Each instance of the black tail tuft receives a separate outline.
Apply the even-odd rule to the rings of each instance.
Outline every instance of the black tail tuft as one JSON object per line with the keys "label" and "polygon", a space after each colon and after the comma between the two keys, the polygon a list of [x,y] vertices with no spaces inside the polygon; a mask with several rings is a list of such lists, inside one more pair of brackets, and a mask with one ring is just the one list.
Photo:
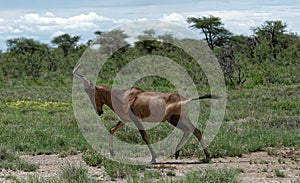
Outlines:
{"label": "black tail tuft", "polygon": [[201,96],[197,98],[193,98],[191,101],[197,100],[210,98],[211,99],[217,99],[222,98],[216,95],[211,94],[207,94],[202,96]]}

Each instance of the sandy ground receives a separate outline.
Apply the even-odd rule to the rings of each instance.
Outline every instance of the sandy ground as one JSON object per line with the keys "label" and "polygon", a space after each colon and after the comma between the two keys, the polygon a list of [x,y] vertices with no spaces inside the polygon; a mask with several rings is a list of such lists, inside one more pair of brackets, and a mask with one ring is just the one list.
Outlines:
{"label": "sandy ground", "polygon": [[[282,149],[273,149],[268,151],[254,152],[249,154],[245,154],[240,157],[231,157],[217,158],[213,159],[212,163],[207,164],[199,162],[197,158],[183,158],[178,160],[172,159],[167,159],[154,165],[150,165],[148,169],[153,169],[161,171],[163,177],[168,178],[167,174],[165,173],[171,170],[176,173],[174,178],[184,178],[184,176],[187,172],[205,168],[240,168],[242,172],[239,177],[242,182],[251,183],[263,182],[282,183],[286,182],[289,183],[300,183],[300,152],[286,148]],[[92,178],[101,180],[105,182],[126,182],[126,180],[122,179],[111,181],[110,177],[106,174],[103,167],[93,167],[87,166],[80,156],[83,154],[79,154],[65,157],[63,158],[55,154],[49,155],[35,155],[37,156],[25,155],[21,156],[21,158],[28,162],[38,164],[40,168],[33,172],[29,172],[5,170],[0,170],[0,182],[13,182],[5,178],[8,176],[14,176],[20,179],[26,178],[30,175],[46,178],[58,176],[61,167],[68,164],[76,165],[85,167]],[[281,176],[277,173],[280,172]]]}

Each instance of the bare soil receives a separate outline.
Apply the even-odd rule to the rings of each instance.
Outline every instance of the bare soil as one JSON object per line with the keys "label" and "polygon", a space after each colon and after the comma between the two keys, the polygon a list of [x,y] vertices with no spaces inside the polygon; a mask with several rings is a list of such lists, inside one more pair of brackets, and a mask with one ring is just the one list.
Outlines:
{"label": "bare soil", "polygon": [[[264,151],[245,154],[240,157],[225,157],[213,159],[211,163],[202,163],[196,158],[183,158],[178,160],[172,159],[167,159],[154,165],[149,166],[149,169],[159,170],[164,178],[183,178],[187,172],[194,171],[205,168],[238,168],[241,170],[240,177],[241,182],[251,183],[264,182],[270,182],[275,183],[279,182],[296,183],[300,183],[300,150],[294,150],[286,148],[280,149],[267,149]],[[85,167],[92,178],[101,180],[107,182],[126,182],[125,178],[112,181],[105,171],[103,167],[92,167],[87,165],[82,159],[82,154],[80,154],[64,157],[54,154],[50,155],[38,155],[34,156],[30,155],[24,155],[20,157],[30,163],[34,163],[39,165],[39,169],[34,172],[29,172],[5,170],[0,170],[0,182],[13,182],[13,179],[5,179],[8,177],[15,177],[19,179],[25,179],[30,175],[46,178],[57,177],[61,167],[68,164],[76,165]],[[175,177],[170,177],[166,174],[171,171],[175,173]]]}

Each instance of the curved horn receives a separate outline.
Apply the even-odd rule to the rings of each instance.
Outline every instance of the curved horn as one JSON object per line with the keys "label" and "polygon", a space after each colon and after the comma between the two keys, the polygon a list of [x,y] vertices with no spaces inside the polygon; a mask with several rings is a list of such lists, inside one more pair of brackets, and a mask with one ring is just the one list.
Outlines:
{"label": "curved horn", "polygon": [[98,112],[95,102],[95,91],[93,83],[86,78],[86,77],[82,75],[77,73],[77,71],[81,63],[80,63],[76,65],[73,71],[73,75],[74,77],[83,81],[84,89],[87,94],[88,94],[89,98],[93,105],[94,109]]}
{"label": "curved horn", "polygon": [[77,73],[77,71],[79,67],[81,64],[82,63],[80,63],[76,65],[73,71],[73,76],[76,78],[81,80],[85,82],[88,82],[88,79],[84,76],[80,74]]}

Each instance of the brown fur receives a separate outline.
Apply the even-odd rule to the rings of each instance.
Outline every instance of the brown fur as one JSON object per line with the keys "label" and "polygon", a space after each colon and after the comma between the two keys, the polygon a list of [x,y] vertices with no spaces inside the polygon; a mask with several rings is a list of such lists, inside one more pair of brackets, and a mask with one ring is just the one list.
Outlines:
{"label": "brown fur", "polygon": [[[132,120],[129,115],[129,110],[131,108],[136,117],[137,117],[143,121],[152,122],[159,122],[170,121],[170,116],[175,115],[188,116],[188,107],[187,103],[192,100],[190,98],[186,98],[178,94],[174,94],[157,92],[147,92],[139,88],[135,87],[125,90],[120,90],[112,89],[109,87],[99,86],[95,86],[95,103],[98,111],[103,113],[102,108],[105,103],[108,107],[112,110],[120,117],[122,121],[127,122],[133,121]],[[155,114],[151,114],[151,110],[155,110],[156,107],[164,111],[164,116],[156,116],[158,117],[162,117],[160,121],[154,120],[144,120],[148,118],[150,119],[155,118]],[[152,107],[148,105],[151,103]]]}
{"label": "brown fur", "polygon": [[77,71],[80,65],[79,63],[73,71],[74,77],[75,77],[83,81],[84,88],[90,99],[96,111],[100,116],[103,112],[103,105],[106,105],[117,114],[120,120],[110,130],[110,152],[113,156],[113,135],[117,129],[118,129],[128,122],[134,122],[140,133],[143,139],[148,146],[152,157],[151,163],[156,163],[156,155],[150,143],[145,129],[142,122],[168,122],[183,131],[183,136],[176,148],[175,153],[176,160],[179,156],[179,152],[191,133],[195,135],[204,150],[207,159],[210,160],[210,155],[204,142],[201,133],[190,121],[188,117],[189,108],[187,104],[191,101],[209,98],[216,99],[220,97],[213,95],[206,95],[195,98],[187,98],[178,94],[174,94],[157,92],[147,92],[139,88],[134,87],[124,90],[118,90],[103,86],[95,86],[82,75],[78,74]]}
{"label": "brown fur", "polygon": [[175,157],[178,158],[179,152],[191,132],[195,135],[201,144],[208,159],[211,158],[203,141],[201,132],[193,126],[188,117],[189,108],[188,103],[193,99],[184,97],[178,94],[174,94],[157,92],[147,92],[139,88],[133,87],[126,90],[118,90],[102,86],[95,86],[95,101],[98,113],[99,114],[103,114],[103,105],[106,105],[117,114],[120,120],[110,131],[111,135],[110,142],[110,151],[113,156],[113,135],[116,130],[124,125],[125,123],[133,121],[139,130],[144,140],[148,146],[152,156],[152,163],[155,162],[156,155],[150,144],[145,130],[142,124],[143,121],[148,122],[168,122],[174,126],[182,130],[184,134],[176,149]]}

